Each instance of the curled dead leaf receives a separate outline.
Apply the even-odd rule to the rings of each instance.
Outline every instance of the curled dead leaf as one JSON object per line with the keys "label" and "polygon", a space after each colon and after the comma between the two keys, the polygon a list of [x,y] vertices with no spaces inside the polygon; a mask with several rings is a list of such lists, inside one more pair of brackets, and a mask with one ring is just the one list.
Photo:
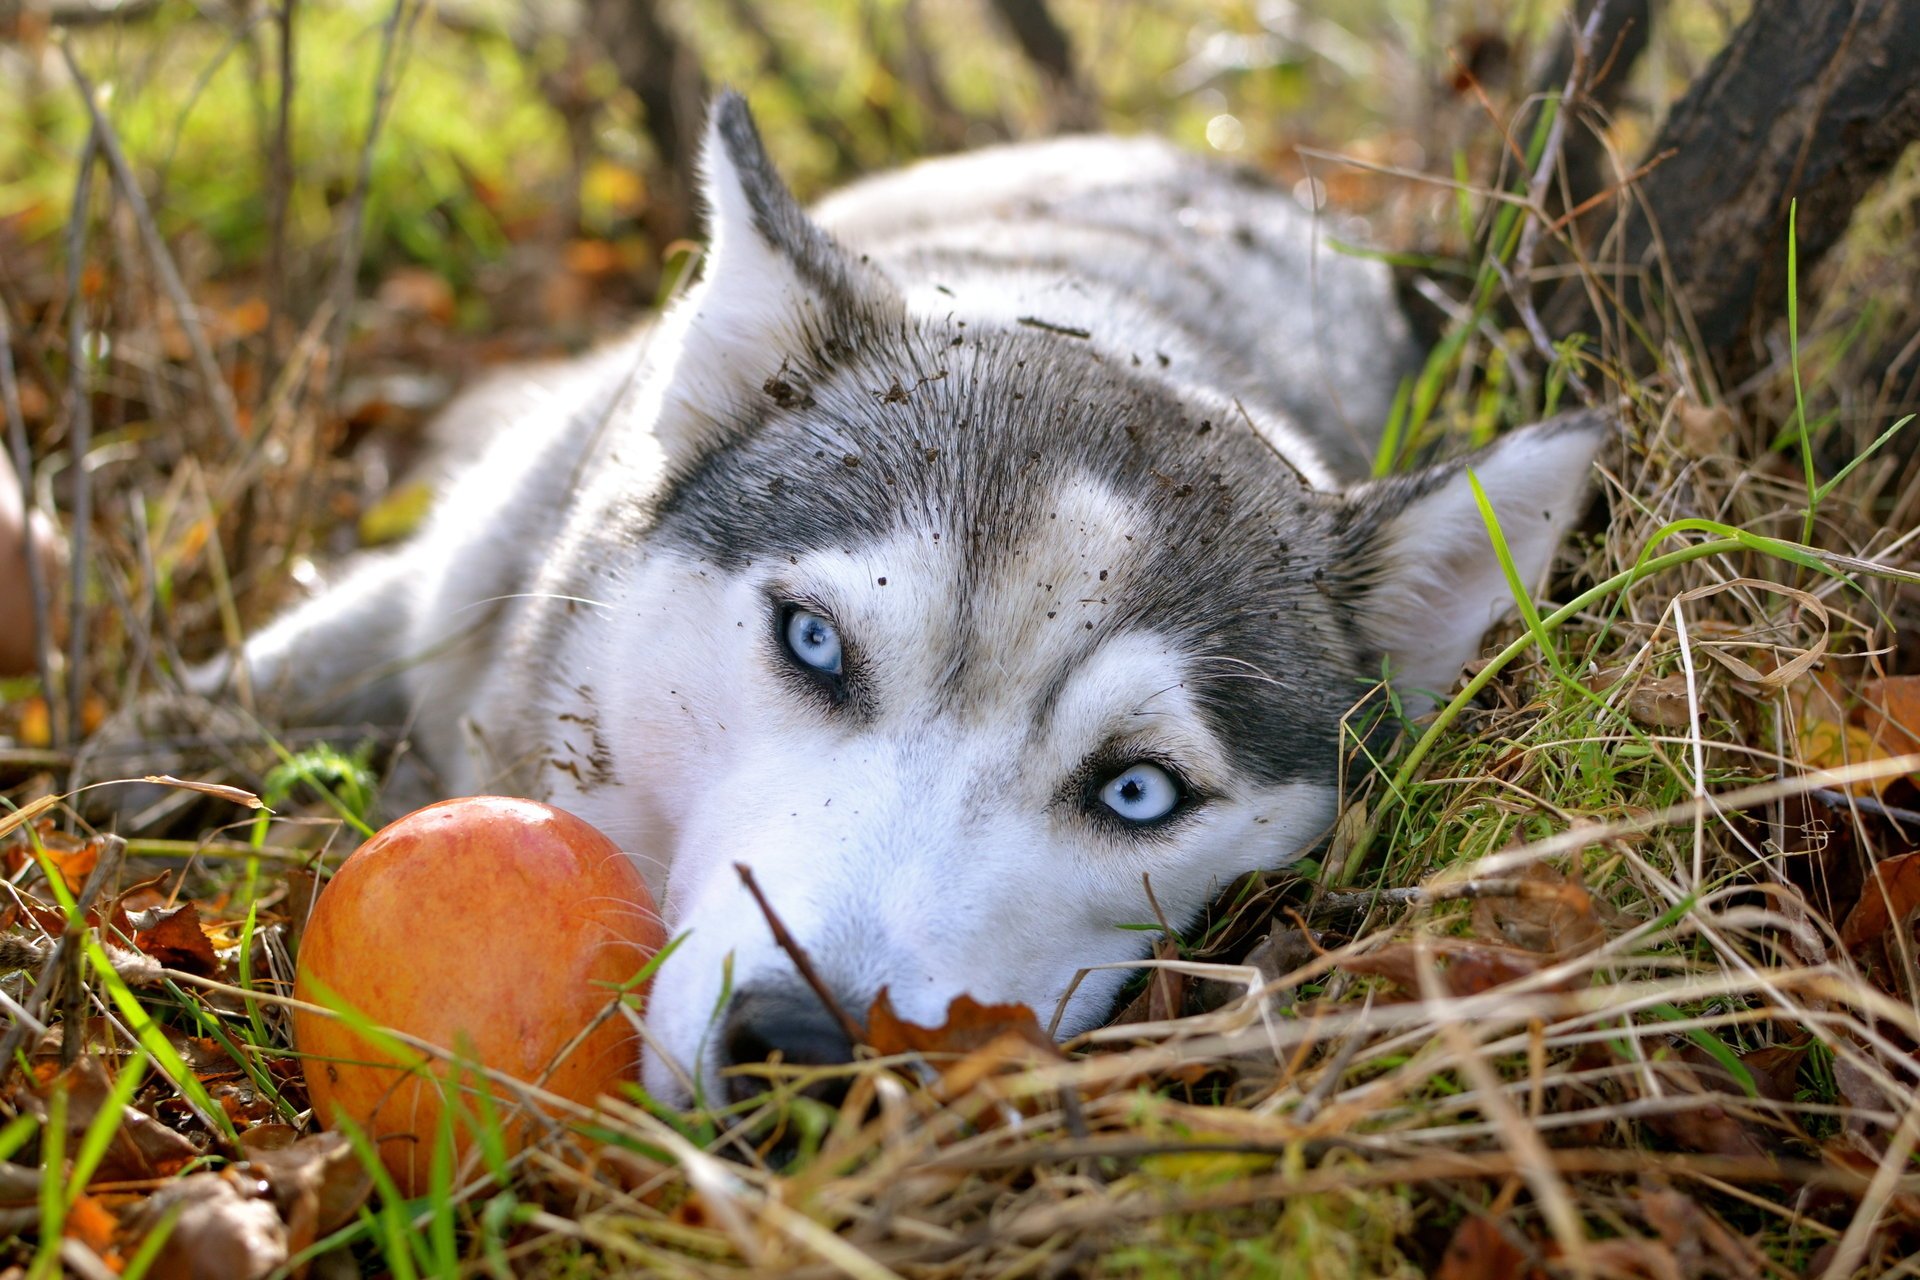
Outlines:
{"label": "curled dead leaf", "polygon": [[1546,862],[1533,862],[1513,874],[1515,893],[1481,896],[1474,899],[1473,919],[1476,932],[1529,950],[1556,956],[1576,955],[1594,949],[1605,941],[1606,933],[1598,917],[1599,905],[1576,874],[1564,873]]}
{"label": "curled dead leaf", "polygon": [[1858,901],[1843,922],[1840,933],[1843,944],[1851,951],[1885,935],[1896,921],[1905,922],[1920,906],[1920,853],[1909,853],[1885,860],[1875,865]]}
{"label": "curled dead leaf", "polygon": [[893,1008],[887,988],[882,988],[868,1012],[867,1043],[883,1056],[911,1053],[948,1056],[966,1055],[1011,1038],[1049,1057],[1058,1057],[1058,1049],[1038,1023],[1032,1009],[1020,1004],[981,1004],[965,993],[954,998],[948,1006],[946,1022],[937,1027],[926,1027],[902,1019]]}
{"label": "curled dead leaf", "polygon": [[[120,1122],[97,1169],[95,1179],[107,1182],[140,1180],[172,1175],[201,1154],[191,1141],[134,1106],[122,1107]],[[111,1085],[97,1056],[85,1053],[66,1072],[47,1072],[36,1090],[21,1095],[26,1109],[44,1120],[48,1116],[47,1100],[54,1088],[66,1088],[69,1149],[76,1149],[111,1096]]]}
{"label": "curled dead leaf", "polygon": [[251,1130],[240,1139],[247,1154],[247,1168],[264,1178],[287,1224],[289,1248],[296,1253],[347,1224],[372,1192],[372,1178],[344,1135],[329,1132],[288,1140],[293,1131],[282,1125],[262,1125],[257,1139]]}
{"label": "curled dead leaf", "polygon": [[1367,953],[1342,959],[1338,966],[1347,973],[1383,977],[1413,997],[1422,993],[1421,967],[1432,963],[1442,989],[1450,996],[1461,997],[1481,994],[1530,976],[1551,963],[1550,957],[1537,952],[1492,944],[1437,940],[1428,944],[1405,943],[1391,944]]}
{"label": "curled dead leaf", "polygon": [[193,1174],[168,1184],[149,1197],[129,1218],[129,1227],[139,1239],[171,1218],[172,1228],[147,1274],[154,1280],[203,1280],[216,1276],[228,1280],[258,1280],[285,1263],[289,1256],[287,1231],[272,1201],[255,1196],[232,1172]]}
{"label": "curled dead leaf", "polygon": [[1542,1273],[1534,1265],[1528,1253],[1513,1242],[1499,1224],[1487,1217],[1476,1214],[1463,1220],[1452,1236],[1434,1274],[1434,1280],[1527,1280]]}
{"label": "curled dead leaf", "polygon": [[215,976],[221,968],[211,942],[201,925],[197,906],[190,901],[173,908],[139,913],[129,921],[134,925],[134,942],[138,949],[164,966],[204,977]]}

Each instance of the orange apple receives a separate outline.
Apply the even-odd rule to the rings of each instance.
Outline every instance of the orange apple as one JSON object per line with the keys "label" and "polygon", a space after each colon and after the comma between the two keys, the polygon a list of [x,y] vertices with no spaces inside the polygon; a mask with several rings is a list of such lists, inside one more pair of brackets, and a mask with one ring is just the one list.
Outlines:
{"label": "orange apple", "polygon": [[[495,796],[438,802],[384,827],[346,860],[315,903],[300,946],[294,995],[304,1002],[353,1009],[367,1021],[476,1058],[486,1066],[583,1104],[637,1076],[639,1043],[628,1020],[616,1010],[604,1018],[617,986],[631,980],[665,939],[651,896],[633,861],[595,828],[566,812],[530,801]],[[404,1195],[425,1192],[443,1109],[443,1082],[458,1077],[465,1112],[478,1116],[477,1078],[440,1058],[384,1053],[338,1018],[295,1009],[293,1027],[316,1117],[328,1126],[347,1116],[372,1139]],[[520,1105],[506,1085],[490,1086],[496,1112],[513,1115]],[[506,1128],[510,1150],[525,1142],[530,1125],[523,1114]],[[455,1150],[463,1155],[471,1135],[456,1113]]]}

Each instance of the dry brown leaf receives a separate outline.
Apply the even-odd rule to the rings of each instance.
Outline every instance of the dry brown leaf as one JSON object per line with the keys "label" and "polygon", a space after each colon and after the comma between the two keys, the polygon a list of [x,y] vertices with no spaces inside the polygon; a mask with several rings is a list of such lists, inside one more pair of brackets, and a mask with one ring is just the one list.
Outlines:
{"label": "dry brown leaf", "polygon": [[1868,681],[1862,690],[1862,705],[1859,713],[1861,726],[1875,745],[1893,754],[1920,753],[1920,676],[1904,675]]}
{"label": "dry brown leaf", "polygon": [[250,1189],[229,1173],[196,1173],[168,1184],[148,1198],[130,1218],[129,1226],[141,1237],[177,1211],[174,1226],[147,1273],[152,1280],[257,1280],[284,1264],[289,1257],[288,1234],[272,1201],[248,1194]]}
{"label": "dry brown leaf", "polygon": [[1920,853],[1908,853],[1876,864],[1859,900],[1843,922],[1840,933],[1843,944],[1851,951],[1886,934],[1896,920],[1905,922],[1920,905]]}
{"label": "dry brown leaf", "polygon": [[98,840],[80,840],[59,837],[57,833],[48,833],[41,841],[47,859],[59,873],[63,882],[70,893],[79,893],[89,876],[97,865],[103,848],[103,842]]}
{"label": "dry brown leaf", "polygon": [[79,1240],[112,1265],[111,1258],[119,1225],[118,1220],[97,1197],[82,1193],[68,1210],[61,1230],[66,1237]]}
{"label": "dry brown leaf", "polygon": [[[131,1105],[122,1109],[121,1123],[98,1167],[95,1178],[106,1183],[169,1176],[202,1154],[188,1139]],[[110,1084],[97,1057],[89,1054],[82,1056],[64,1073],[36,1068],[39,1089],[21,1095],[27,1109],[44,1120],[48,1114],[46,1100],[54,1086],[64,1085],[68,1093],[67,1120],[70,1150],[76,1148],[110,1097]]]}
{"label": "dry brown leaf", "polygon": [[1434,1275],[1434,1280],[1523,1280],[1540,1274],[1525,1251],[1514,1244],[1493,1220],[1477,1214],[1464,1219],[1453,1235]]}
{"label": "dry brown leaf", "polygon": [[1364,954],[1340,960],[1339,967],[1347,972],[1386,978],[1413,997],[1421,994],[1421,965],[1432,963],[1442,988],[1455,998],[1479,994],[1532,975],[1551,962],[1548,956],[1532,951],[1490,944],[1443,941],[1423,946],[1411,943],[1392,944]]}
{"label": "dry brown leaf", "polygon": [[[1855,711],[1854,701],[1832,671],[1821,671],[1798,681],[1789,689],[1789,701],[1798,723],[1797,744],[1807,766],[1823,770],[1877,762],[1905,754],[1904,750],[1889,743],[1900,733],[1888,733],[1884,715],[1872,731],[1854,720],[1867,714],[1864,708]],[[1843,788],[1855,795],[1880,795],[1899,774],[1885,774],[1848,783]]]}
{"label": "dry brown leaf", "polygon": [[965,994],[955,997],[948,1007],[946,1021],[940,1027],[926,1027],[903,1020],[894,1012],[887,989],[883,987],[868,1012],[868,1043],[884,1057],[908,1052],[932,1055],[966,1055],[1012,1037],[1055,1057],[1058,1052],[1029,1007],[1018,1004],[982,1004]]}
{"label": "dry brown leaf", "polygon": [[135,919],[134,943],[139,949],[165,966],[204,977],[212,977],[219,972],[220,966],[211,942],[200,923],[198,909],[194,903],[186,902],[175,908],[140,914],[144,919]]}
{"label": "dry brown leaf", "polygon": [[283,1125],[264,1125],[240,1136],[249,1169],[266,1180],[287,1224],[289,1248],[296,1253],[346,1224],[372,1192],[372,1178],[344,1135],[326,1132],[288,1141],[294,1131]]}
{"label": "dry brown leaf", "polygon": [[1484,937],[1496,938],[1529,950],[1556,956],[1579,955],[1604,943],[1606,932],[1597,918],[1597,905],[1576,874],[1569,875],[1544,862],[1534,862],[1514,873],[1522,892],[1510,895],[1490,895],[1475,899],[1473,911],[1474,928]]}
{"label": "dry brown leaf", "polygon": [[1725,1072],[1699,1050],[1687,1045],[1674,1056],[1661,1058],[1651,1065],[1671,1094],[1696,1095],[1699,1101],[1676,1109],[1650,1111],[1644,1119],[1649,1128],[1679,1146],[1698,1153],[1771,1161],[1773,1152],[1759,1128],[1721,1105],[1713,1095],[1726,1092],[1710,1085],[1687,1059],[1694,1059],[1721,1080]]}

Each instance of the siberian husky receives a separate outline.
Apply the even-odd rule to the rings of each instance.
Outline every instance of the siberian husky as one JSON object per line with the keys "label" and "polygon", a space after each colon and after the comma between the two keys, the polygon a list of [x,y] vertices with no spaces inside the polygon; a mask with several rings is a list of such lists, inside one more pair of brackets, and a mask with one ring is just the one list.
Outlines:
{"label": "siberian husky", "polygon": [[[1320,245],[1312,217],[1260,180],[1153,140],[1082,136],[938,160],[857,184],[804,213],[770,165],[745,102],[729,94],[713,108],[703,169],[711,241],[698,284],[658,322],[596,355],[521,383],[508,421],[410,546],[367,561],[256,636],[244,651],[252,685],[283,720],[405,722],[442,795],[512,792],[564,806],[604,830],[643,863],[678,946],[656,976],[647,1017],[647,1086],[674,1102],[746,1092],[735,1063],[843,1061],[850,1046],[781,950],[734,868],[744,862],[844,1007],[859,1016],[883,988],[904,1018],[938,1024],[955,995],[1026,1003],[1068,1036],[1108,1017],[1125,969],[1081,970],[1146,954],[1147,886],[1177,927],[1241,873],[1298,859],[1333,822],[1344,721],[1386,673],[1408,715],[1448,688],[1513,598],[1467,478],[1477,472],[1523,578],[1537,584],[1582,500],[1603,420],[1580,414],[1513,433],[1475,456],[1384,480],[1364,479],[1394,393],[1417,359],[1383,267]],[[499,395],[467,412],[501,416]]]}

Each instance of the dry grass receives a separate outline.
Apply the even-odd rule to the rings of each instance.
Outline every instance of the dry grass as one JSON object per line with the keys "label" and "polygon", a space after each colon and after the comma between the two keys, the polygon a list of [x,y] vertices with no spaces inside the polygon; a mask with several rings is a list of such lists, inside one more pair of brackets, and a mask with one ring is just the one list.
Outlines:
{"label": "dry grass", "polygon": [[[528,1153],[471,1165],[414,1202],[386,1196],[301,1241],[283,1275],[333,1248],[393,1274],[1140,1275],[1909,1275],[1920,1216],[1920,973],[1907,920],[1862,937],[1841,928],[1879,889],[1871,867],[1916,850],[1916,761],[1818,726],[1881,675],[1915,672],[1912,526],[1920,504],[1920,454],[1898,436],[1809,508],[1797,439],[1804,415],[1819,476],[1832,476],[1916,406],[1901,339],[1914,328],[1920,170],[1910,162],[1860,214],[1844,251],[1816,280],[1827,300],[1744,386],[1721,389],[1675,345],[1623,372],[1619,350],[1553,350],[1503,305],[1544,273],[1567,229],[1538,214],[1557,143],[1526,157],[1532,109],[1499,89],[1433,125],[1428,144],[1479,128],[1471,182],[1386,180],[1395,133],[1380,132],[1361,166],[1311,159],[1313,173],[1394,228],[1462,202],[1472,226],[1432,262],[1481,261],[1503,209],[1519,220],[1515,256],[1447,280],[1455,319],[1409,427],[1421,443],[1463,443],[1578,393],[1621,406],[1621,436],[1603,458],[1602,501],[1565,558],[1546,646],[1518,624],[1495,637],[1473,690],[1382,758],[1350,760],[1347,817],[1310,863],[1233,887],[1201,936],[1163,943],[1122,1019],[1045,1055],[1015,1035],[962,1055],[904,1054],[857,1063],[844,1106],[823,1107],[791,1072],[751,1107],[682,1117],[629,1098],[593,1115],[547,1098],[561,1124]],[[134,163],[97,169],[62,244],[29,237],[0,282],[25,409],[8,410],[46,504],[67,516],[80,590],[54,583],[46,677],[7,685],[0,787],[21,808],[97,779],[163,771],[270,792],[272,824],[197,791],[153,791],[100,852],[122,887],[166,871],[128,910],[193,899],[218,950],[215,975],[84,965],[53,914],[61,893],[10,834],[7,921],[35,964],[0,987],[24,1072],[0,1091],[3,1265],[94,1267],[139,1256],[142,1204],[181,1176],[63,1180],[46,1108],[82,1037],[117,1078],[150,1061],[130,1101],[224,1167],[254,1151],[242,1133],[309,1123],[285,1024],[290,958],[316,879],[355,843],[381,759],[316,749],[327,733],[268,740],[244,704],[209,709],[88,756],[73,730],[172,687],[184,661],[229,645],[377,517],[408,519],[375,497],[420,441],[403,378],[496,358],[492,337],[429,320],[447,300],[372,245],[375,314],[345,326],[323,236],[302,237],[309,309],[222,276],[201,242],[131,202]],[[369,73],[386,49],[444,57],[400,7],[354,56]],[[588,316],[631,300],[586,281]],[[58,1001],[37,994],[41,971],[67,975]],[[1611,140],[1628,152],[1646,124],[1629,117]],[[380,168],[341,207],[380,196]],[[264,326],[246,298],[276,297]]]}

